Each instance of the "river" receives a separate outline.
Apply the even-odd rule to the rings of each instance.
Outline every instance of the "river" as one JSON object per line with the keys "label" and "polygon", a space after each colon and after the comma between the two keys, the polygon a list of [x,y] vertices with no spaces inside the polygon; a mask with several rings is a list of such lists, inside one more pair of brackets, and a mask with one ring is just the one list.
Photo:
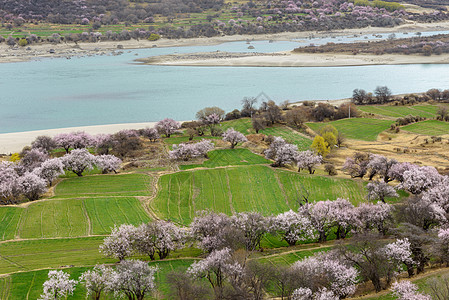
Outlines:
{"label": "river", "polygon": [[[253,41],[254,50],[248,50],[247,42],[234,42],[211,46],[156,48],[126,51],[121,55],[92,56],[68,59],[63,58],[43,59],[27,62],[0,64],[0,133],[16,132],[76,126],[156,121],[168,117],[179,120],[193,119],[197,111],[207,106],[218,106],[227,111],[240,107],[241,99],[246,96],[256,96],[263,92],[276,102],[321,99],[336,99],[350,97],[354,88],[361,88],[372,92],[378,85],[387,85],[395,93],[421,92],[433,88],[449,89],[449,65],[391,65],[343,67],[188,67],[142,65],[133,61],[137,58],[175,53],[222,51],[242,52],[247,51],[267,52],[284,51],[303,45],[332,42],[349,42],[375,38],[371,36],[333,37],[281,42]],[[397,32],[396,37],[408,36]]]}

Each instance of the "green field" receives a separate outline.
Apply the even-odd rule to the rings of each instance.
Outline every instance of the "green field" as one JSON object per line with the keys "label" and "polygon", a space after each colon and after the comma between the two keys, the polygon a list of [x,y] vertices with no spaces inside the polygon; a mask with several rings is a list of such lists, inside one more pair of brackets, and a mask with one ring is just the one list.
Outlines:
{"label": "green field", "polygon": [[428,121],[424,121],[415,123],[401,127],[402,130],[424,135],[435,136],[444,135],[449,134],[449,122],[445,122],[436,120],[426,120]]}
{"label": "green field", "polygon": [[22,214],[24,210],[23,208],[15,207],[0,207],[0,240],[7,240],[14,239],[17,232],[19,222]]}
{"label": "green field", "polygon": [[181,170],[186,170],[199,167],[212,168],[221,166],[244,165],[264,164],[268,164],[272,161],[266,159],[262,156],[254,154],[249,149],[236,148],[238,149],[224,149],[214,150],[208,153],[209,158],[201,164],[183,165],[179,166]]}
{"label": "green field", "polygon": [[312,140],[298,133],[292,129],[289,128],[284,126],[276,126],[274,127],[269,127],[262,130],[259,132],[266,135],[279,136],[283,138],[288,142],[297,145],[299,150],[308,150],[312,144]]}
{"label": "green field", "polygon": [[364,112],[375,114],[383,116],[398,118],[404,117],[408,115],[419,116],[427,118],[435,118],[439,107],[435,105],[426,105],[404,106],[395,106],[373,105],[369,105],[365,106],[357,106],[358,109]]}
{"label": "green field", "polygon": [[258,211],[267,215],[280,213],[290,209],[298,209],[298,200],[309,191],[309,201],[334,200],[339,197],[346,198],[354,203],[363,201],[365,192],[363,188],[363,184],[352,180],[332,178],[315,175],[311,176],[281,170],[277,170],[264,166],[243,166],[206,170],[199,170],[191,172],[186,171],[162,176],[159,183],[160,190],[152,205],[152,209],[162,217],[184,224],[189,224],[193,218],[196,211],[206,209],[210,209],[230,214],[234,212],[253,211]]}
{"label": "green field", "polygon": [[241,132],[241,133],[246,135],[251,133],[255,133],[253,129],[252,128],[252,123],[250,118],[242,118],[240,119],[232,120],[223,122],[220,126],[220,128],[224,131],[225,131],[229,128],[234,128],[234,130]]}
{"label": "green field", "polygon": [[109,196],[145,196],[151,194],[150,185],[151,177],[143,174],[125,174],[121,175],[112,175],[90,176],[77,177],[64,180],[56,186],[55,193],[56,197],[72,198],[77,197]]}
{"label": "green field", "polygon": [[34,203],[30,204],[23,213],[22,219],[18,231],[18,235],[23,238],[74,237],[92,235],[108,234],[110,230],[115,224],[119,225],[124,223],[137,225],[150,220],[143,208],[142,204],[135,197],[106,197],[104,198],[68,199],[60,200],[52,200]]}
{"label": "green field", "polygon": [[378,134],[390,128],[390,126],[393,122],[388,120],[384,120],[364,118],[352,118],[350,119],[342,119],[340,120],[322,123],[306,123],[306,125],[316,132],[322,127],[328,125],[332,125],[341,133],[347,138],[356,140],[371,141],[376,141]]}

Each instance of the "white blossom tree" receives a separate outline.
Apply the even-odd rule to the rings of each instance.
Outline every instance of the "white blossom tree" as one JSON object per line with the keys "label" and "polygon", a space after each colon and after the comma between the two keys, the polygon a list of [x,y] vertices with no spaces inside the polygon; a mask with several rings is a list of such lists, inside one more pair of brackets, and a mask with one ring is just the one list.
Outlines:
{"label": "white blossom tree", "polygon": [[397,300],[431,300],[432,298],[428,295],[418,293],[418,287],[409,281],[402,281],[398,282],[394,282],[391,289],[393,293],[397,298]]}
{"label": "white blossom tree", "polygon": [[332,211],[333,208],[332,201],[326,200],[328,201],[321,201],[311,204],[307,203],[299,208],[299,213],[310,221],[312,225],[319,235],[318,242],[325,242],[330,231],[335,224],[334,219],[334,215]]}
{"label": "white blossom tree", "polygon": [[356,219],[355,220],[355,227],[357,227],[359,231],[366,231],[374,229],[377,229],[380,233],[385,234],[387,229],[386,225],[391,218],[392,218],[393,206],[382,202],[379,202],[375,204],[369,203],[362,203],[355,208]]}
{"label": "white blossom tree", "polygon": [[297,241],[301,241],[311,239],[315,239],[316,235],[315,231],[309,219],[298,213],[291,210],[278,215],[272,219],[271,231],[275,232],[281,235],[286,242],[291,246],[295,245]]}
{"label": "white blossom tree", "polygon": [[229,142],[231,145],[231,149],[234,149],[237,144],[241,142],[247,142],[247,138],[241,133],[237,131],[232,128],[228,128],[223,134],[223,141]]}
{"label": "white blossom tree", "polygon": [[398,186],[408,191],[413,194],[419,194],[437,185],[442,181],[444,177],[439,174],[437,170],[433,167],[428,166],[418,167],[417,166],[403,172],[403,182]]}
{"label": "white blossom tree", "polygon": [[72,295],[76,285],[77,281],[71,279],[69,274],[62,271],[51,270],[48,274],[48,280],[44,282],[43,287],[43,293],[40,297],[40,300],[50,300],[65,299],[68,295]]}
{"label": "white blossom tree", "polygon": [[135,240],[136,234],[136,228],[132,225],[122,224],[118,229],[115,225],[112,230],[111,235],[105,238],[103,243],[99,248],[102,253],[107,256],[111,256],[116,258],[120,261],[133,254],[134,250],[133,244]]}
{"label": "white blossom tree", "polygon": [[136,260],[122,260],[117,266],[115,275],[112,282],[113,289],[117,296],[124,295],[130,300],[143,300],[148,293],[155,289],[155,278],[154,276],[157,270],[157,267],[150,267],[147,262]]}
{"label": "white blossom tree", "polygon": [[389,174],[391,169],[394,165],[398,163],[395,159],[389,159],[384,156],[380,155],[372,155],[368,164],[367,167],[369,170],[369,180],[372,180],[375,175],[379,175],[383,178],[384,182],[388,182],[392,180],[392,179]]}
{"label": "white blossom tree", "polygon": [[155,128],[145,128],[143,131],[143,136],[148,138],[151,142],[155,142],[156,140],[160,138],[160,136],[158,130]]}
{"label": "white blossom tree", "polygon": [[94,300],[99,300],[102,294],[102,293],[106,293],[112,290],[113,286],[113,280],[116,275],[115,271],[110,267],[103,265],[96,265],[93,269],[85,272],[80,276],[79,280],[85,287],[87,292],[86,296],[91,296]]}
{"label": "white blossom tree", "polygon": [[0,201],[5,204],[11,204],[16,202],[18,197],[20,193],[20,189],[18,184],[18,180],[19,176],[16,171],[14,163],[2,161],[0,164]]}

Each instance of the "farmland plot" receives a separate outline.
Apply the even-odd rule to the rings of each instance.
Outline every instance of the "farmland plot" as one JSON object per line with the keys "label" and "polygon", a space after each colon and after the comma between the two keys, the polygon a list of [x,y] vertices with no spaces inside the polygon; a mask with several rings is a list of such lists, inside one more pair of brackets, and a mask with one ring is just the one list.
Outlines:
{"label": "farmland plot", "polygon": [[301,195],[309,193],[309,201],[334,200],[339,197],[346,198],[355,203],[361,202],[364,196],[363,184],[347,179],[337,179],[314,175],[308,175],[273,169],[266,166],[243,166],[208,170],[198,170],[191,172],[182,172],[161,176],[159,184],[161,190],[152,204],[152,209],[163,218],[170,219],[183,224],[189,224],[198,210],[209,209],[229,214],[246,211],[258,211],[267,215],[280,213],[298,207],[298,198],[302,199]]}

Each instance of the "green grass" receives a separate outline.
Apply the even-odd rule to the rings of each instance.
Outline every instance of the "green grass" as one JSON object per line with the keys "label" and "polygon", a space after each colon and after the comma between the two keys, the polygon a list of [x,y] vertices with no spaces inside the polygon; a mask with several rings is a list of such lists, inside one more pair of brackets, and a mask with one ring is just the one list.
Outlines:
{"label": "green grass", "polygon": [[22,214],[24,210],[23,208],[15,207],[0,207],[0,240],[9,240],[15,238],[17,231],[19,222]]}
{"label": "green grass", "polygon": [[429,118],[435,118],[438,110],[438,106],[430,105],[403,106],[394,106],[372,105],[366,106],[357,106],[358,109],[364,112],[371,113],[383,116],[398,118],[407,116],[408,115],[419,116]]}
{"label": "green grass", "polygon": [[266,164],[270,163],[270,161],[261,156],[255,154],[250,151],[251,150],[238,148],[239,149],[224,149],[214,150],[208,153],[209,158],[201,164],[184,165],[180,165],[180,170],[185,170],[199,167],[212,168],[221,166],[240,165]]}
{"label": "green grass", "polygon": [[261,257],[256,258],[259,262],[264,263],[269,263],[275,265],[281,264],[282,265],[291,265],[297,261],[313,255],[317,253],[325,251],[329,251],[333,247],[320,247],[320,248],[308,250],[308,249],[293,251],[287,251],[283,253],[282,252],[276,255],[265,257],[261,256]]}
{"label": "green grass", "polygon": [[449,122],[445,122],[436,120],[426,120],[428,121],[424,121],[415,123],[401,127],[402,130],[424,135],[435,136],[449,134]]}
{"label": "green grass", "polygon": [[224,133],[228,128],[234,128],[234,130],[241,132],[241,133],[246,135],[254,132],[252,129],[252,123],[250,118],[243,118],[239,119],[233,120],[223,122],[220,126]]}
{"label": "green grass", "polygon": [[119,225],[124,223],[137,225],[150,220],[139,200],[133,197],[107,197],[99,198],[51,200],[40,202],[30,204],[23,215],[19,230],[20,238],[80,237],[81,236],[106,234],[110,233],[110,229],[115,224]]}
{"label": "green grass", "polygon": [[4,274],[21,271],[30,271],[45,268],[59,268],[63,266],[92,266],[98,263],[115,263],[116,259],[106,258],[99,252],[99,246],[103,241],[104,237],[88,237],[90,238],[46,239],[36,240],[14,241],[0,244],[0,274]]}
{"label": "green grass", "polygon": [[143,196],[150,195],[150,182],[151,178],[147,175],[141,174],[124,174],[122,175],[111,175],[91,176],[87,176],[65,179],[56,186],[55,191],[56,197],[72,198],[77,197],[109,196]]}
{"label": "green grass", "polygon": [[[179,136],[174,135],[169,138],[163,138],[163,140],[171,149],[173,144],[177,144],[191,142],[190,140],[189,142],[189,136],[185,135]],[[195,136],[193,139],[193,141],[200,141],[203,139],[213,140],[212,141],[212,142],[215,140],[222,139],[222,137],[214,137],[207,135],[209,136]]]}
{"label": "green grass", "polygon": [[356,140],[371,141],[376,141],[378,134],[388,129],[393,122],[389,120],[384,120],[364,118],[352,118],[350,119],[343,119],[335,121],[322,123],[307,123],[305,124],[317,133],[321,127],[328,125],[332,125],[341,133],[347,138]]}
{"label": "green grass", "polygon": [[295,131],[287,127],[283,126],[277,126],[273,127],[269,127],[262,130],[259,132],[266,135],[279,136],[283,138],[288,142],[297,145],[299,150],[308,150],[312,144],[312,140],[308,138],[301,135]]}
{"label": "green grass", "polygon": [[189,224],[198,210],[209,209],[230,214],[234,212],[253,211],[258,211],[267,215],[280,213],[292,209],[297,209],[299,200],[305,191],[309,191],[309,201],[334,200],[339,197],[346,198],[354,203],[363,202],[364,194],[363,183],[345,179],[332,178],[315,175],[308,175],[274,169],[264,166],[242,166],[228,168],[205,170],[197,170],[193,172],[181,172],[162,176],[159,183],[160,191],[152,204],[152,209],[163,218],[168,219],[184,224]]}

